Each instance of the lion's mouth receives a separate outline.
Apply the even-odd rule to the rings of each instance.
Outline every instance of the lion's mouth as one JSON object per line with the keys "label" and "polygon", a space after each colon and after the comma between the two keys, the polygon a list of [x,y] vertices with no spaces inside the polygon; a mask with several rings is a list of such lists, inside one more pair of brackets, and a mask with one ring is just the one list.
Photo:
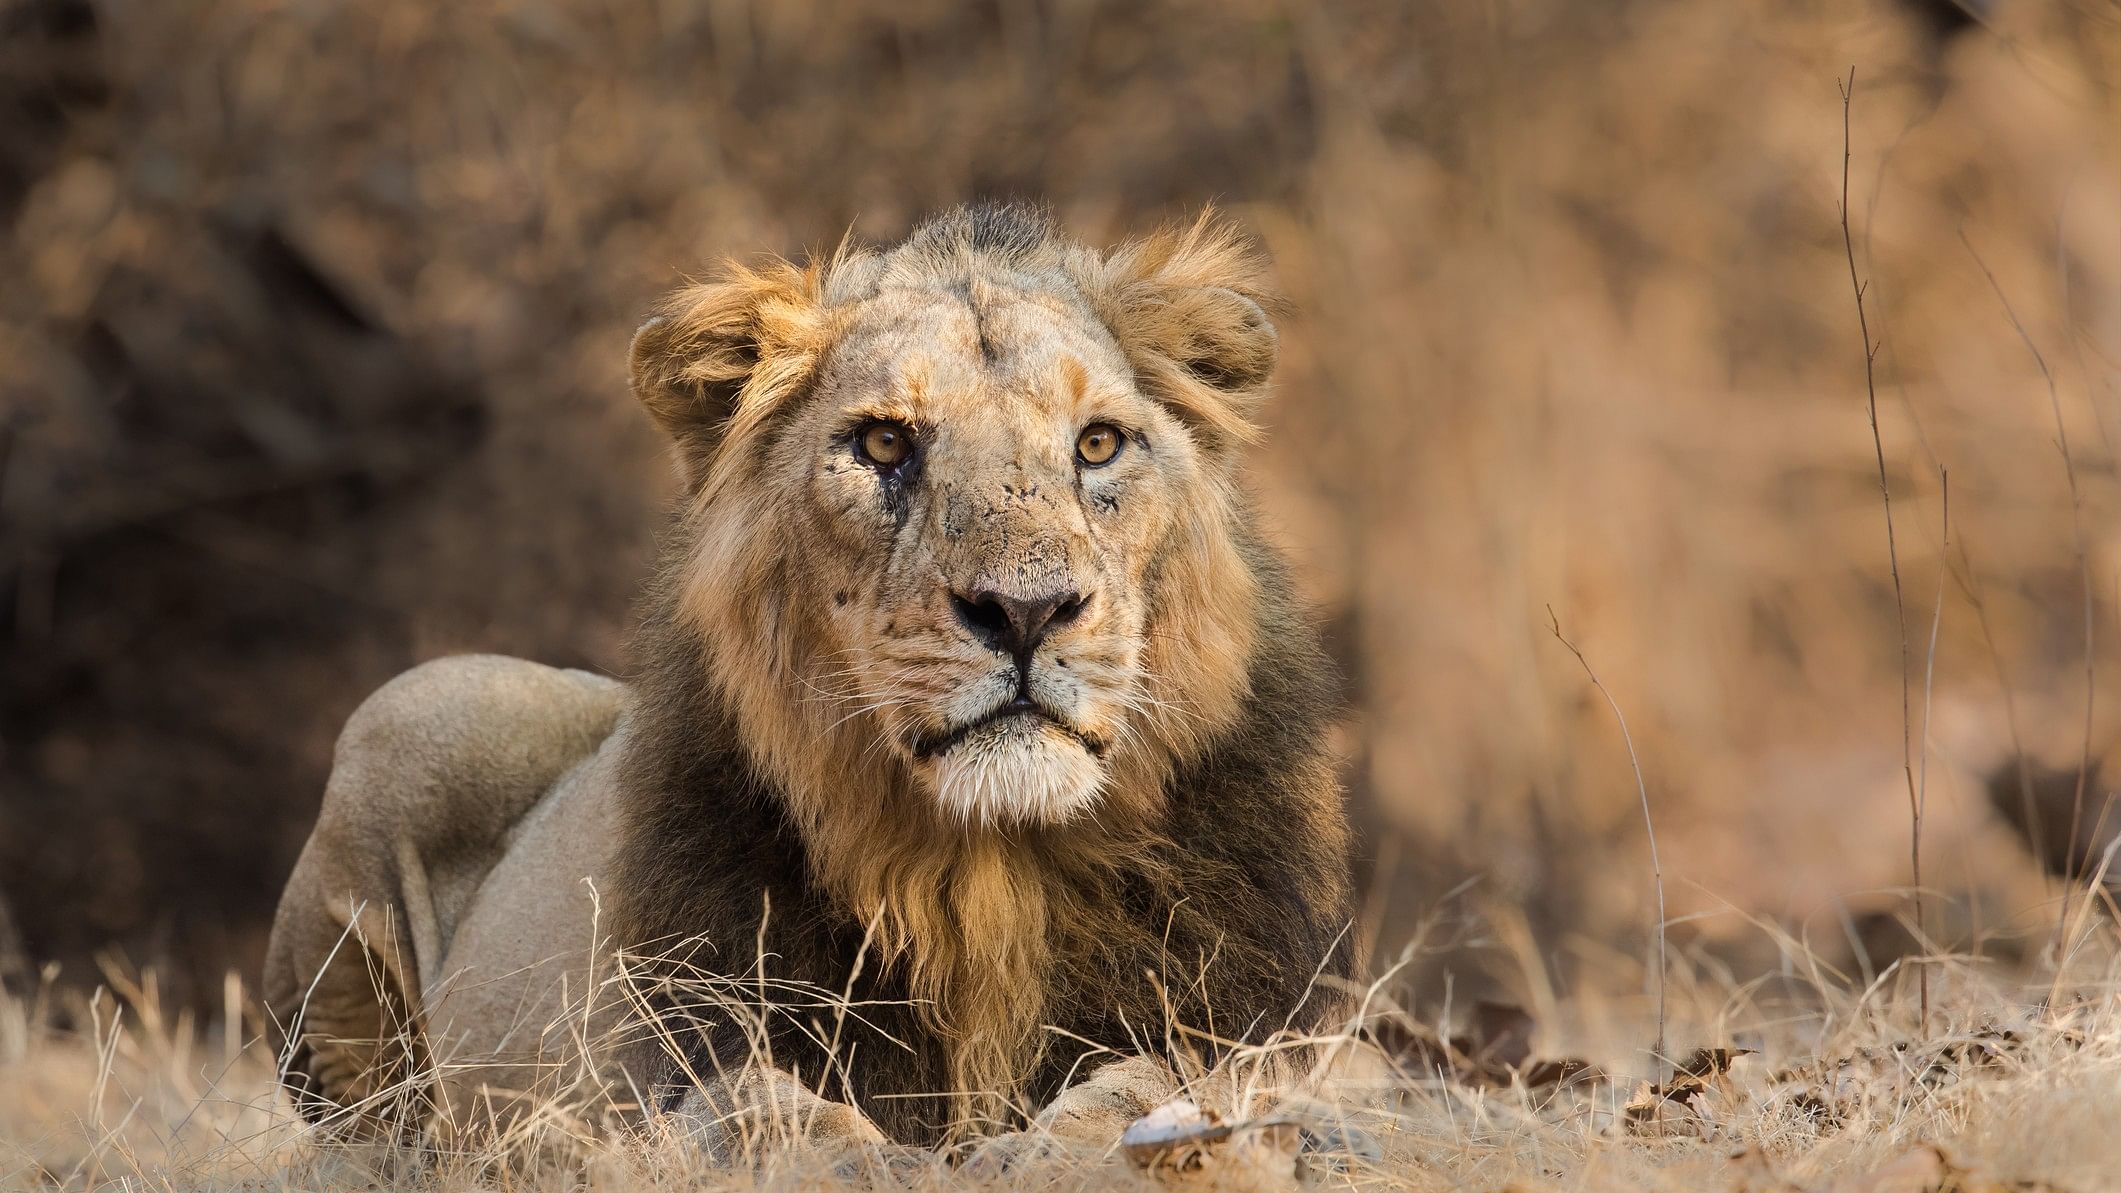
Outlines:
{"label": "lion's mouth", "polygon": [[979,717],[943,731],[920,738],[913,745],[914,758],[924,761],[943,755],[983,728],[1014,718],[1032,718],[1043,722],[1072,736],[1093,756],[1102,757],[1107,747],[1105,742],[1084,732],[1027,697],[1021,695]]}

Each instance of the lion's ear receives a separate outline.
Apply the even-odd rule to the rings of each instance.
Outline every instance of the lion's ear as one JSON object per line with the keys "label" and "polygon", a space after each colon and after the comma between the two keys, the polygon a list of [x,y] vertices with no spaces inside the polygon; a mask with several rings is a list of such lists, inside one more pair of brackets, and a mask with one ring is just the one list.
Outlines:
{"label": "lion's ear", "polygon": [[1216,448],[1253,442],[1258,433],[1253,421],[1278,357],[1278,334],[1268,312],[1279,304],[1266,280],[1266,265],[1247,237],[1209,210],[1188,226],[1170,228],[1116,250],[1106,262],[1107,275],[1095,299],[1146,389],[1172,406]]}
{"label": "lion's ear", "polygon": [[637,399],[676,446],[688,487],[698,485],[720,444],[762,424],[767,414],[808,377],[817,360],[821,341],[817,270],[777,261],[763,270],[727,265],[719,278],[685,287],[673,295],[635,332],[630,349],[631,386]]}

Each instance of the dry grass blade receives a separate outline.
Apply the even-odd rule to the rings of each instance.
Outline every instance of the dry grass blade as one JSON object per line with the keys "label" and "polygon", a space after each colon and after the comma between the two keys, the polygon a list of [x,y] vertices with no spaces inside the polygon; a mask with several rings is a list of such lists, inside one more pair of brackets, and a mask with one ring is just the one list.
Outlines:
{"label": "dry grass blade", "polygon": [[[1910,822],[1914,911],[1919,935],[1925,919],[1921,872],[1921,805],[1913,764],[1910,646],[1889,479],[1879,424],[1875,369],[1878,346],[1872,337],[1864,300],[1868,286],[1859,276],[1849,214],[1849,177],[1851,157],[1851,119],[1856,70],[1852,65],[1846,80],[1840,83],[1843,152],[1839,207],[1840,225],[1849,275],[1864,352],[1864,374],[1869,428],[1873,442],[1879,491],[1883,507],[1889,564],[1899,642],[1902,764]],[[1921,1017],[1926,1024],[1930,1011],[1928,967],[1917,961]]]}
{"label": "dry grass blade", "polygon": [[[2023,324],[2004,289],[1962,226],[1956,232],[2002,307],[2014,331],[2035,362],[2044,381],[2069,496],[2072,540],[2081,585],[2083,650],[2083,733],[2068,835],[2064,850],[2066,877],[2076,877],[2083,868],[2079,859],[2080,842],[2097,840],[2112,804],[2112,792],[2105,798],[2089,838],[2081,837],[2083,808],[2091,764],[2096,688],[2096,605],[2089,551],[2083,527],[2082,499],[2078,487],[2076,466],[2054,376],[2042,352]],[[2056,949],[2062,949],[2068,920],[2071,889],[2066,882],[2058,911]]]}
{"label": "dry grass blade", "polygon": [[1657,1002],[1655,1039],[1651,1052],[1653,1066],[1662,1065],[1666,1058],[1667,998],[1667,916],[1664,877],[1646,784],[1624,713],[1582,653],[1562,632],[1553,609],[1549,606],[1550,625],[1554,637],[1573,654],[1613,714],[1619,726],[1632,768],[1647,836],[1655,896],[1656,920],[1653,934],[1656,970],[1655,985]]}
{"label": "dry grass blade", "polygon": [[[1924,890],[1921,863],[1921,845],[1924,823],[1928,810],[1928,783],[1938,638],[1943,619],[1944,595],[1949,573],[1940,570],[1933,607],[1932,623],[1925,657],[1920,772],[1917,782],[1910,842],[1912,884],[1916,899],[1915,934],[1918,948],[1927,953],[1929,945],[1923,898]],[[1951,539],[1949,474],[1940,465],[1940,555],[1948,560]],[[1920,984],[1923,994],[1923,1017],[1927,1020],[1927,957],[1918,959]]]}

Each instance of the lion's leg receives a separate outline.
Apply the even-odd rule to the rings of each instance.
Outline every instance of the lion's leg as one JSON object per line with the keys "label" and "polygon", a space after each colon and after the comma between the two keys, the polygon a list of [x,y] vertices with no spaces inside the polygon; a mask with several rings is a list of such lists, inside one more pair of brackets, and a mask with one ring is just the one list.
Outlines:
{"label": "lion's leg", "polygon": [[1180,1082],[1166,1065],[1142,1055],[1102,1065],[1087,1080],[1063,1090],[1035,1117],[1034,1130],[1056,1139],[1102,1147],[1117,1141],[1127,1125],[1180,1093]]}
{"label": "lion's leg", "polygon": [[431,1093],[430,985],[438,979],[458,923],[503,855],[521,818],[610,734],[624,704],[623,689],[609,680],[498,657],[467,656],[426,663],[383,686],[357,709],[340,735],[319,818],[282,896],[267,949],[264,993],[272,1024],[282,1036],[283,1077],[307,1118],[360,1133],[415,1134],[429,1119]]}
{"label": "lion's leg", "polygon": [[314,968],[278,964],[268,968],[268,1001],[285,1020],[279,1023],[282,1074],[303,1117],[361,1138],[403,1129],[423,1118],[428,1068],[412,944],[403,920],[390,903],[312,900],[282,914],[303,937],[331,942]]}
{"label": "lion's leg", "polygon": [[1167,1064],[1144,1056],[1135,1056],[1101,1065],[1086,1079],[1063,1090],[1038,1113],[1028,1129],[1003,1134],[980,1143],[966,1165],[974,1176],[995,1176],[1035,1157],[1056,1152],[1098,1152],[1116,1146],[1128,1125],[1178,1095],[1182,1086]]}
{"label": "lion's leg", "polygon": [[[785,1071],[755,1067],[727,1079],[711,1080],[692,1090],[663,1120],[720,1164],[755,1162],[778,1151],[805,1150],[829,1153],[863,1151],[889,1158],[894,1146],[881,1130],[854,1106],[820,1096]],[[1030,1129],[991,1139],[975,1153],[975,1164],[1007,1166],[1031,1151],[1056,1144],[1101,1149],[1116,1143],[1127,1125],[1177,1094],[1181,1085],[1166,1066],[1143,1056],[1104,1065],[1083,1082],[1067,1089],[1043,1109]]]}

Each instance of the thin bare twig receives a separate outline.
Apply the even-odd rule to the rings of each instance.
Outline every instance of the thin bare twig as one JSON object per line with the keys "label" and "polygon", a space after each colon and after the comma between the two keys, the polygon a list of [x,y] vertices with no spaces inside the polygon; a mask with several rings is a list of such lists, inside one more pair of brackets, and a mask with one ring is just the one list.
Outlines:
{"label": "thin bare twig", "polygon": [[[1956,581],[1970,602],[2003,705],[2004,724],[2016,777],[2023,825],[2034,856],[2045,856],[2045,844],[2031,776],[2031,763],[2019,725],[2015,691],[1989,621],[1980,582],[1964,532],[1957,545],[1959,560],[1956,570],[1945,545],[1938,546],[1946,576]],[[1879,304],[1871,310],[1881,326],[1879,349],[1888,363],[1888,374],[1922,455],[1942,479],[1945,469],[1925,427],[1921,413],[1898,369],[1889,304]],[[1868,203],[1861,259],[1869,269],[1875,260],[1871,247],[1875,228],[1875,216],[1885,180],[1884,167],[1907,136],[1926,118],[1924,114],[1902,129],[1881,157],[1880,169]],[[1865,296],[1876,300],[1875,274]],[[2056,881],[2042,866],[2041,873],[2044,883]]]}
{"label": "thin bare twig", "polygon": [[[2082,521],[2082,509],[2072,451],[2060,405],[2056,382],[2045,357],[2019,318],[2009,298],[1962,226],[1957,234],[1997,298],[2011,324],[2042,374],[2056,431],[2070,502],[2073,545],[2081,583],[2082,601],[2084,684],[2085,688],[2081,752],[2064,859],[2065,879],[2076,876],[2080,840],[2097,841],[2112,804],[2112,792],[2103,803],[2089,839],[2082,838],[2082,815],[2090,767],[2096,690],[2095,673],[2095,593]],[[2065,881],[2057,922],[2058,957],[2065,940],[2071,889]]]}
{"label": "thin bare twig", "polygon": [[1940,568],[1926,655],[1919,777],[1911,838],[1912,884],[1917,894],[1915,935],[1919,946],[1927,953],[1929,947],[1921,895],[1924,889],[1920,848],[1923,824],[1926,817],[1928,756],[1931,733],[1935,668],[1945,591],[1949,580],[1949,558],[1950,536],[1948,471],[1940,467],[1941,513]]}
{"label": "thin bare twig", "polygon": [[[1956,576],[1976,616],[1976,623],[2002,699],[2006,731],[2010,741],[2026,836],[2035,857],[2046,857],[2045,836],[2033,785],[2030,760],[2019,725],[2015,691],[1992,626],[1978,573],[1963,533],[1958,548],[1960,567]],[[2042,866],[2043,881],[2053,881],[2046,877]]]}
{"label": "thin bare twig", "polygon": [[1653,1064],[1660,1066],[1666,1062],[1666,1031],[1667,917],[1664,879],[1645,780],[1624,713],[1580,649],[1563,634],[1552,606],[1547,605],[1551,630],[1557,640],[1573,654],[1615,717],[1621,731],[1637,787],[1646,828],[1656,904],[1656,919],[1654,935],[1656,955],[1656,1036],[1652,1051]]}
{"label": "thin bare twig", "polygon": [[[1867,286],[1859,277],[1849,215],[1849,182],[1851,154],[1851,112],[1856,69],[1852,66],[1846,81],[1837,81],[1843,103],[1843,156],[1839,212],[1846,257],[1864,349],[1867,409],[1884,512],[1889,564],[1895,600],[1901,660],[1903,771],[1911,820],[1911,853],[1920,858],[1920,807],[1913,767],[1911,693],[1911,656],[1902,581],[1897,560],[1897,543],[1892,515],[1890,487],[1879,428],[1875,368],[1878,346],[1870,335],[1864,297]],[[1928,970],[1918,962],[1917,969],[1923,1030],[1926,1034],[1929,1016]],[[1917,877],[1913,894],[1917,924],[1923,920],[1923,894]]]}

